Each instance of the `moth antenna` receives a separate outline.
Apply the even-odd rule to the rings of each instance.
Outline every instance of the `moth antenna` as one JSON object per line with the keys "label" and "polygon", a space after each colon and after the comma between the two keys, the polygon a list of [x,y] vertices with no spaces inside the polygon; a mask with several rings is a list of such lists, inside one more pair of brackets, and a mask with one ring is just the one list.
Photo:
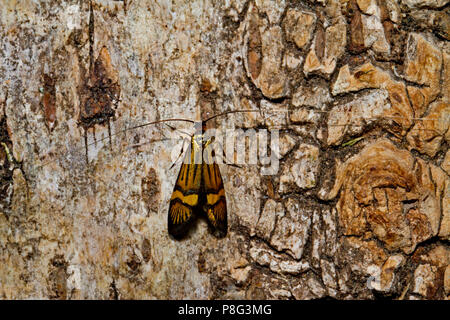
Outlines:
{"label": "moth antenna", "polygon": [[91,146],[99,142],[101,142],[105,140],[125,133],[132,130],[152,125],[160,123],[170,122],[175,121],[184,122],[195,123],[193,120],[177,118],[172,118],[174,119],[164,119],[146,123],[121,130],[112,134],[108,137],[105,137],[95,141],[88,144],[87,147]]}
{"label": "moth antenna", "polygon": [[[204,122],[205,123],[215,118],[229,114],[235,113],[254,112],[264,112],[261,110],[230,110],[207,118]],[[395,120],[396,119],[406,119],[405,117],[397,116],[384,116],[379,118],[376,117],[368,118],[361,117],[352,119],[353,120],[372,120],[377,121],[375,120],[391,119]],[[438,121],[442,119],[436,118],[430,118],[412,117],[408,120],[417,121]],[[364,125],[348,123],[344,123],[342,124],[328,124],[328,126],[335,127],[341,127],[350,126],[348,127],[356,126],[356,127],[360,126],[364,126]],[[419,128],[415,129],[413,128],[409,131],[436,131],[436,129]],[[293,110],[270,110],[269,113],[278,113],[276,112],[284,113],[288,113]],[[314,110],[315,112],[324,114],[328,114],[332,112],[330,109],[330,111]],[[337,113],[345,112],[346,111],[333,111]]]}
{"label": "moth antenna", "polygon": [[[368,118],[361,117],[357,117],[350,120],[363,120],[374,121],[386,119],[399,120],[403,119],[407,119],[413,121],[443,121],[446,119],[438,118],[433,118],[413,117],[409,118],[398,116],[384,116],[380,117],[366,117]],[[262,110],[230,110],[217,115],[215,115],[203,121],[206,122],[220,116],[226,115],[230,113],[249,112],[265,112]],[[344,126],[353,127],[362,127],[366,125],[364,124],[342,123],[333,123],[331,124],[327,124],[327,126],[334,127],[346,127]],[[329,114],[333,112],[338,113],[346,113],[346,111],[334,111],[330,110],[326,111],[313,109],[315,113]],[[408,131],[437,131],[436,129],[418,128],[412,128]],[[292,112],[292,110],[271,110],[267,113],[287,113]],[[297,123],[291,123],[291,125],[295,125]],[[290,125],[280,127],[287,127]]]}
{"label": "moth antenna", "polygon": [[184,152],[184,147],[186,139],[182,139],[183,141],[183,143],[179,154],[177,158],[170,167],[169,170],[171,170],[175,165],[178,161]]}
{"label": "moth antenna", "polygon": [[189,137],[190,138],[191,136],[192,135],[187,132],[183,130],[178,129],[170,125],[166,124],[166,126],[168,126],[172,131],[176,131]]}
{"label": "moth antenna", "polygon": [[[90,143],[86,143],[87,139],[87,135],[86,134],[85,141],[85,146],[74,152],[79,152],[81,153],[83,149],[87,151],[89,147],[98,143],[119,135],[123,134],[128,131],[148,126],[160,123],[175,121],[183,122],[196,123],[192,120],[179,118],[174,118],[170,119],[165,119],[149,122],[124,129],[120,131],[114,133]],[[51,160],[44,163],[40,166],[37,168],[41,168],[61,158],[62,157],[58,157],[55,159]]]}
{"label": "moth antenna", "polygon": [[174,141],[184,140],[184,138],[177,139],[175,140],[168,138],[164,138],[160,139],[153,139],[149,141],[141,143],[131,145],[127,147],[127,150],[134,149],[132,148],[137,148],[145,145],[157,142]]}
{"label": "moth antenna", "polygon": [[236,113],[253,112],[261,112],[261,110],[229,110],[231,111],[226,111],[222,113],[212,116],[208,118],[204,121],[205,123],[215,118],[229,114]]}

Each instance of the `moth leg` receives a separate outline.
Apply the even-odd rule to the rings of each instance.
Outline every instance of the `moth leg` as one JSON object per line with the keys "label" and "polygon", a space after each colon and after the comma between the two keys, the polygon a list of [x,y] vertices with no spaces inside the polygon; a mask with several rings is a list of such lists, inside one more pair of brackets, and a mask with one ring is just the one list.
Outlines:
{"label": "moth leg", "polygon": [[227,159],[225,154],[223,151],[223,155],[216,155],[216,157],[218,157],[223,160],[221,161],[228,166],[230,166],[241,169],[243,168],[242,166],[232,163]]}
{"label": "moth leg", "polygon": [[170,171],[178,161],[184,152],[185,141],[186,143],[187,139],[186,139],[181,139],[183,142],[182,147],[179,154],[177,158],[172,164],[169,169]]}
{"label": "moth leg", "polygon": [[233,167],[242,169],[243,167],[233,163],[227,158],[225,152],[223,148],[219,143],[218,141],[213,141],[211,144],[211,146],[219,146],[220,150],[216,147],[214,147],[214,151],[220,151],[217,153],[215,153],[214,156],[222,160],[222,163]]}
{"label": "moth leg", "polygon": [[[173,138],[168,137],[164,134],[164,130],[161,130],[162,134],[164,137],[165,138],[157,139],[151,139],[151,140],[140,143],[134,144],[129,146],[129,149],[133,148],[137,148],[142,146],[156,142],[164,142],[174,140]],[[177,130],[177,129],[167,124],[164,125],[166,125],[172,130]],[[185,140],[183,139],[176,139],[179,140]]]}

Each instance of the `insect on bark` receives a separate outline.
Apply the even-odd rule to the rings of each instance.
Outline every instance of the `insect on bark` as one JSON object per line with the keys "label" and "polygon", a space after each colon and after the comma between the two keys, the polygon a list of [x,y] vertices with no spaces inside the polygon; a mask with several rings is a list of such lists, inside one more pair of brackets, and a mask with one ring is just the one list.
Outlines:
{"label": "insect on bark", "polygon": [[205,135],[206,123],[215,118],[226,114],[240,112],[259,112],[259,110],[235,110],[216,115],[200,122],[195,122],[195,132],[191,137],[189,146],[185,154],[184,159],[179,172],[170,201],[168,216],[168,233],[176,239],[182,239],[189,230],[190,226],[197,216],[206,216],[209,225],[213,231],[213,234],[218,237],[225,237],[227,233],[227,213],[226,196],[223,182],[219,167],[215,159],[215,153],[212,144],[215,138]]}
{"label": "insect on bark", "polygon": [[[221,238],[226,236],[228,227],[226,194],[223,181],[216,158],[213,147],[214,137],[206,134],[206,123],[212,119],[234,113],[263,112],[259,110],[237,110],[227,111],[210,117],[205,120],[197,122],[187,119],[176,118],[153,121],[122,130],[113,134],[108,137],[119,135],[128,131],[160,123],[175,122],[188,122],[194,125],[194,134],[190,137],[189,144],[184,156],[169,202],[169,209],[167,215],[167,228],[169,235],[178,240],[184,238],[188,233],[193,222],[199,217],[205,217],[212,232],[215,236]],[[350,146],[363,139],[363,136],[342,144],[342,146]],[[330,127],[348,127],[348,123],[341,124],[329,124]],[[329,113],[329,111],[316,111],[318,112]],[[385,117],[394,119],[395,117]]]}
{"label": "insect on bark", "polygon": [[227,234],[227,212],[225,192],[222,178],[218,164],[214,160],[214,151],[212,147],[213,137],[208,137],[204,134],[206,126],[204,121],[195,123],[195,132],[191,139],[177,178],[170,201],[168,217],[168,232],[175,238],[181,238],[185,236],[191,224],[196,216],[205,214],[209,224],[213,229],[216,236],[223,237]]}
{"label": "insect on bark", "polygon": [[[178,240],[184,238],[187,234],[193,222],[199,217],[205,217],[212,232],[216,237],[221,238],[226,236],[228,227],[227,220],[227,214],[226,195],[223,182],[213,145],[214,137],[206,134],[206,123],[215,118],[227,115],[232,113],[247,112],[260,112],[260,110],[232,110],[212,116],[205,120],[196,122],[191,120],[177,118],[160,120],[139,125],[114,133],[109,138],[126,132],[132,130],[160,123],[173,122],[188,122],[194,124],[195,132],[190,138],[189,145],[185,153],[170,199],[167,219],[168,233],[174,238]],[[88,148],[89,144],[84,147]]]}

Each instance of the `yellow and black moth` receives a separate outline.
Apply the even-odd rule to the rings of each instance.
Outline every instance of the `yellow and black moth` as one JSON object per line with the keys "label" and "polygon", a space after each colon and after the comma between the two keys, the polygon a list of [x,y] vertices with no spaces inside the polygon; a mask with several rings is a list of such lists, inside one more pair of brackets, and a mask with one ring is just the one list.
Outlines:
{"label": "yellow and black moth", "polygon": [[196,217],[205,216],[214,235],[220,238],[226,236],[227,232],[227,211],[226,198],[224,186],[218,163],[216,161],[216,155],[213,146],[214,138],[206,135],[206,123],[212,119],[232,113],[249,112],[261,112],[258,110],[233,110],[212,116],[203,121],[195,122],[195,131],[190,140],[189,146],[185,154],[170,200],[168,216],[168,233],[176,239],[182,239],[189,230]]}
{"label": "yellow and black moth", "polygon": [[[186,119],[166,119],[149,122],[129,128],[109,135],[109,140],[113,136],[123,134],[128,131],[160,123],[181,121],[195,124],[195,132],[190,138],[189,146],[186,152],[170,199],[167,217],[168,227],[168,233],[176,239],[180,239],[186,236],[196,217],[205,216],[215,235],[219,237],[226,236],[228,227],[226,194],[219,166],[215,160],[214,148],[212,148],[214,138],[205,135],[206,123],[214,118],[232,113],[245,112],[261,112],[261,110],[232,110],[211,117],[201,122],[196,122]],[[357,138],[343,144],[343,146],[351,146],[363,138]],[[90,146],[107,138],[102,138],[84,147]],[[332,124],[329,126],[349,126],[349,124]],[[322,111],[327,114],[330,111]]]}
{"label": "yellow and black moth", "polygon": [[[205,136],[206,123],[212,119],[232,113],[245,112],[260,112],[260,110],[233,110],[212,116],[203,121],[196,122],[192,120],[176,118],[159,120],[142,124],[128,128],[110,135],[108,139],[114,136],[122,134],[128,131],[160,123],[173,122],[185,122],[194,123],[195,129],[194,133],[190,138],[189,146],[186,152],[170,199],[168,217],[168,233],[176,239],[181,239],[186,235],[193,221],[194,222],[196,217],[205,216],[215,236],[220,237],[226,236],[227,232],[227,211],[226,198],[224,186],[218,163],[215,160],[215,156],[213,145],[214,137]],[[91,145],[107,138],[101,138],[90,144],[85,145],[86,150]]]}
{"label": "yellow and black moth", "polygon": [[168,231],[174,238],[179,239],[185,236],[196,216],[205,215],[209,225],[213,230],[215,235],[219,237],[224,237],[227,233],[227,211],[225,191],[222,178],[219,167],[215,160],[214,150],[212,147],[213,137],[209,137],[205,135],[206,121],[195,123],[195,132],[191,139],[178,175],[170,201],[168,217]]}

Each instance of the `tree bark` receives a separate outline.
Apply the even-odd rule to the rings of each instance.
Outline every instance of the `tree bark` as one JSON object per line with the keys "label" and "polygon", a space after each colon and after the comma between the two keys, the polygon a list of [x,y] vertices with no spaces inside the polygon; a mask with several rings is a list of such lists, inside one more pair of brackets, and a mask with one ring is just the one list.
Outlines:
{"label": "tree bark", "polygon": [[[449,12],[448,1],[421,0],[357,1],[287,1],[244,0],[222,1],[129,1],[94,0],[33,2],[4,0],[0,7],[0,175],[0,297],[4,299],[44,298],[49,299],[315,299],[330,297],[338,299],[448,299],[450,292],[450,205]],[[199,120],[231,110],[259,110],[225,115],[211,121],[216,128],[233,128],[280,135],[271,159],[279,163],[278,170],[267,176],[265,164],[220,165],[227,200],[228,234],[219,239],[210,232],[206,219],[198,218],[184,240],[171,239],[166,228],[169,203],[186,146],[194,129],[190,123],[178,121],[133,128],[145,123],[172,118]]]}

